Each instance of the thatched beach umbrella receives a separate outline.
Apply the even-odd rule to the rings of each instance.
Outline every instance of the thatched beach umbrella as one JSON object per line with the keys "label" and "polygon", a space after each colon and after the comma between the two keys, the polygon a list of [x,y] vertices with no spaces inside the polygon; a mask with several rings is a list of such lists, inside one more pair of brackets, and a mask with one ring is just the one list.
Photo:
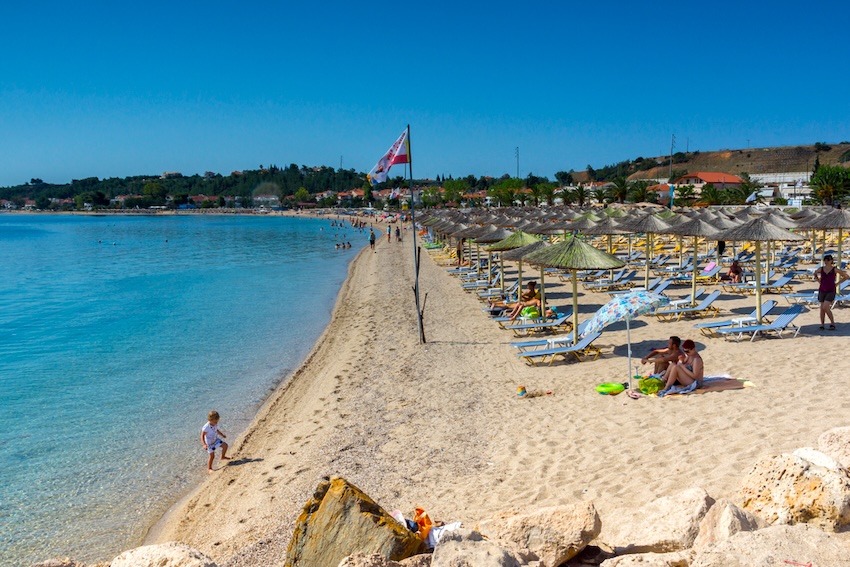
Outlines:
{"label": "thatched beach umbrella", "polygon": [[[501,256],[504,260],[512,261],[516,261],[518,266],[518,294],[521,293],[523,283],[522,276],[522,270],[523,260],[525,256],[542,248],[550,246],[550,243],[541,240],[537,240],[521,247],[509,250],[502,253]],[[543,290],[541,293],[545,293]]]}
{"label": "thatched beach umbrella", "polygon": [[715,227],[700,219],[696,218],[688,222],[671,227],[668,231],[671,234],[683,236],[693,236],[693,247],[694,255],[692,277],[692,293],[691,295],[693,304],[696,304],[696,290],[697,268],[698,264],[697,259],[697,250],[698,238],[702,237],[711,238],[719,232]]}
{"label": "thatched beach umbrella", "polygon": [[577,270],[604,269],[614,269],[624,266],[625,262],[584,242],[578,238],[572,237],[565,241],[530,254],[525,257],[526,261],[541,265],[541,271],[545,267],[553,267],[563,269],[569,269],[571,273],[572,291],[574,344],[578,342],[578,331]]}
{"label": "thatched beach umbrella", "polygon": [[[492,244],[505,239],[511,236],[513,232],[504,228],[496,228],[496,229],[488,232],[483,235],[476,238],[475,241],[476,245],[483,244]],[[500,284],[501,290],[504,291],[504,266],[500,256],[500,271],[501,269]],[[492,253],[492,247],[487,247],[488,257],[488,266],[490,262]]]}
{"label": "thatched beach umbrella", "polygon": [[716,234],[713,238],[720,240],[735,240],[755,242],[756,264],[756,315],[757,323],[760,324],[762,319],[761,306],[761,242],[797,240],[806,240],[801,236],[775,225],[761,217],[757,217],[752,220],[738,227]]}
{"label": "thatched beach umbrella", "polygon": [[[488,251],[498,251],[503,252],[500,256],[500,264],[502,271],[502,291],[504,291],[504,260],[507,259],[505,252],[540,242],[540,239],[532,235],[519,230],[506,238],[488,247]],[[518,267],[518,289],[522,290],[522,264],[520,260]]]}
{"label": "thatched beach umbrella", "polygon": [[843,231],[850,228],[850,212],[843,209],[835,209],[818,216],[803,225],[807,228],[825,230],[838,230],[837,260],[835,265],[841,268]]}
{"label": "thatched beach umbrella", "polygon": [[620,225],[620,227],[633,233],[644,233],[646,237],[645,270],[645,280],[644,287],[648,289],[649,281],[649,274],[651,258],[651,236],[655,234],[666,233],[671,229],[670,225],[653,214],[635,218],[631,217],[624,220]]}

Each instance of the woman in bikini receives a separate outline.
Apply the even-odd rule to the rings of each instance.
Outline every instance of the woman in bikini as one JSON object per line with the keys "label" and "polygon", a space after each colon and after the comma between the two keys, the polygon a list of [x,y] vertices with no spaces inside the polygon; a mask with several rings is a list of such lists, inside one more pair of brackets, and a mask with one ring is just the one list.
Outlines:
{"label": "woman in bikini", "polygon": [[704,371],[703,360],[696,350],[694,341],[687,339],[682,343],[681,348],[683,354],[678,361],[671,362],[665,374],[662,378],[665,382],[665,389],[658,393],[661,396],[665,395],[673,385],[678,384],[686,387],[695,382],[697,383],[697,388],[701,387],[704,376]]}
{"label": "woman in bikini", "polygon": [[829,330],[836,330],[834,318],[831,308],[836,296],[837,284],[849,278],[850,278],[846,272],[833,264],[833,259],[832,255],[824,255],[824,265],[818,268],[815,272],[815,278],[819,281],[818,296],[818,301],[820,305],[820,330],[824,330],[825,318],[828,317],[830,321]]}

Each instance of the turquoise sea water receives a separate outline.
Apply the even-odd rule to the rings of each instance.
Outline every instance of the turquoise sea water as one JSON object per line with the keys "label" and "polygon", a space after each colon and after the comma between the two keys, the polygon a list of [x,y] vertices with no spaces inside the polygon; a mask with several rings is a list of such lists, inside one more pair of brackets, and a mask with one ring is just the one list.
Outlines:
{"label": "turquoise sea water", "polygon": [[[326,220],[277,217],[83,217],[35,215],[0,215],[0,565],[21,565],[55,556],[72,556],[85,561],[108,560],[125,548],[140,543],[147,527],[205,475],[205,456],[198,438],[208,410],[215,408],[230,439],[245,428],[268,393],[303,360],[328,322],[349,263],[367,238],[350,228],[336,229]],[[344,233],[353,248],[344,251],[333,248]]]}

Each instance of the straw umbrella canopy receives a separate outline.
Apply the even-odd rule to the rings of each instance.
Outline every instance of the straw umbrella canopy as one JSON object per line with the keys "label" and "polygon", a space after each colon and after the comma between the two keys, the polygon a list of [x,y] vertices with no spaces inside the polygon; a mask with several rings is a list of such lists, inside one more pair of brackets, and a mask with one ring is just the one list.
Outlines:
{"label": "straw umbrella canopy", "polygon": [[651,251],[650,236],[654,234],[666,233],[671,229],[670,225],[653,214],[650,214],[639,217],[627,218],[619,225],[624,229],[634,233],[642,233],[646,234],[645,273],[645,280],[644,287],[648,289],[649,279],[649,273],[651,258]]}
{"label": "straw umbrella canopy", "polygon": [[[494,230],[490,231],[479,237],[475,238],[476,245],[483,244],[492,244],[503,240],[510,237],[514,232],[504,228],[497,228]],[[500,271],[501,269],[500,284],[501,290],[504,291],[504,268],[503,261],[500,256]],[[487,247],[488,257],[488,266],[490,261],[492,252],[492,247]]]}
{"label": "straw umbrella canopy", "polygon": [[778,226],[761,217],[757,217],[742,225],[716,234],[713,238],[718,240],[747,241],[755,242],[756,264],[756,315],[757,323],[760,324],[762,319],[761,306],[761,242],[782,241],[794,241],[805,240],[805,238]]}
{"label": "straw umbrella canopy", "polygon": [[[534,240],[522,246],[507,250],[500,255],[503,260],[516,261],[518,266],[518,283],[517,281],[518,290],[521,291],[523,286],[522,273],[522,267],[524,256],[545,247],[550,245],[549,243],[535,238]],[[525,234],[525,238],[530,235]]]}
{"label": "straw umbrella canopy", "polygon": [[850,212],[843,209],[834,209],[805,223],[806,228],[825,230],[838,230],[838,238],[836,266],[841,267],[842,246],[843,234],[844,229],[850,229]]}
{"label": "straw umbrella canopy", "polygon": [[541,272],[544,267],[552,267],[570,270],[572,286],[573,320],[574,344],[578,342],[578,307],[577,270],[610,269],[620,268],[626,263],[614,256],[598,249],[578,238],[572,237],[562,242],[537,251],[527,255],[524,260],[541,265]]}
{"label": "straw umbrella canopy", "polygon": [[694,304],[696,297],[697,261],[697,242],[699,237],[711,238],[715,236],[719,231],[712,225],[699,218],[687,222],[671,227],[668,232],[672,234],[683,236],[693,236],[693,244],[694,256],[692,276],[692,292],[691,297]]}

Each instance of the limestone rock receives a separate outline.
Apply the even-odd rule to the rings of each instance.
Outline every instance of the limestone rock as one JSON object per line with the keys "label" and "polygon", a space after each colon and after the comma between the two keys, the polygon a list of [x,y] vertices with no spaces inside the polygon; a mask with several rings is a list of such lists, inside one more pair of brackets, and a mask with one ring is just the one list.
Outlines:
{"label": "limestone rock", "polygon": [[770,524],[810,523],[828,529],[833,529],[850,524],[850,473],[837,462],[823,453],[810,449],[801,449],[792,454],[784,454],[763,459],[757,463],[744,479],[739,492],[739,499],[743,509],[762,518]]}
{"label": "limestone rock", "polygon": [[431,562],[431,567],[521,567],[522,563],[512,552],[482,538],[480,533],[465,529],[460,529],[446,533],[434,551]]}
{"label": "limestone rock", "polygon": [[423,547],[421,540],[406,528],[400,524],[363,492],[342,478],[336,477],[319,484],[313,496],[306,504],[296,523],[294,533],[289,545],[285,567],[337,567],[343,559],[354,553],[369,554],[378,554],[388,559],[400,560],[421,552]]}
{"label": "limestone rock", "polygon": [[85,563],[79,562],[71,558],[55,558],[33,564],[29,567],[86,567]]}
{"label": "limestone rock", "polygon": [[124,552],[111,561],[110,567],[218,567],[213,561],[199,551],[181,542],[169,542],[164,544],[144,546]]}
{"label": "limestone rock", "polygon": [[850,427],[838,427],[825,432],[818,437],[818,450],[833,458],[845,468],[850,470]]}
{"label": "limestone rock", "polygon": [[720,541],[724,541],[736,533],[743,531],[752,531],[766,527],[767,523],[760,518],[739,508],[730,501],[721,499],[717,501],[711,508],[700,523],[699,532],[693,544],[694,549],[701,549],[709,545]]}
{"label": "limestone rock", "polygon": [[359,553],[356,553],[345,558],[339,563],[338,567],[401,567],[400,563],[386,558],[378,554],[367,555]]}
{"label": "limestone rock", "polygon": [[431,567],[432,554],[419,554],[403,560],[399,563],[404,567]]}
{"label": "limestone rock", "polygon": [[593,504],[589,502],[581,502],[575,504],[546,508],[531,514],[518,515],[500,514],[479,524],[481,532],[492,538],[508,543],[511,548],[526,550],[538,558],[544,567],[555,567],[572,558],[585,548],[589,542],[598,536],[601,530],[601,521]]}
{"label": "limestone rock", "polygon": [[666,553],[655,553],[633,554],[620,556],[609,559],[601,563],[601,567],[689,567],[693,554],[691,550]]}
{"label": "limestone rock", "polygon": [[698,551],[690,567],[787,567],[788,561],[804,565],[839,567],[850,567],[850,545],[841,536],[827,533],[808,525],[775,525],[764,529],[748,532],[739,532],[728,539]]}
{"label": "limestone rock", "polygon": [[600,539],[615,549],[618,554],[631,553],[662,553],[680,551],[690,548],[699,532],[699,524],[715,501],[701,488],[690,488],[674,495],[660,498],[637,510],[621,512],[610,520],[606,519],[605,528]]}

